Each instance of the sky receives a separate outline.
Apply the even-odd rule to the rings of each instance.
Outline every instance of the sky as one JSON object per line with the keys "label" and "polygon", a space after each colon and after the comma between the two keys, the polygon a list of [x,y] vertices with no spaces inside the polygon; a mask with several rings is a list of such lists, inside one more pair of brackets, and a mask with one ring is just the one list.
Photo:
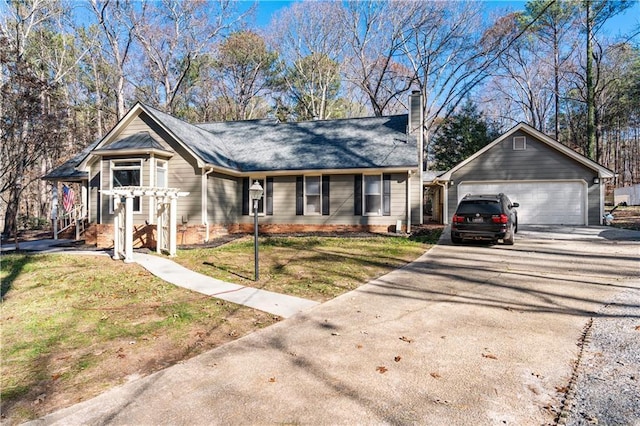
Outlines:
{"label": "sky", "polygon": [[[605,31],[611,36],[616,36],[630,33],[632,29],[640,27],[640,0],[632,0],[633,6],[609,21],[605,27]],[[280,9],[285,8],[296,1],[268,0],[258,1],[256,23],[260,27],[267,27],[274,13]],[[488,11],[496,10],[503,11],[507,10],[512,11],[523,10],[527,1],[495,0],[488,1],[478,0],[485,4]],[[244,1],[248,6],[253,2]],[[640,43],[640,34],[636,38]]]}

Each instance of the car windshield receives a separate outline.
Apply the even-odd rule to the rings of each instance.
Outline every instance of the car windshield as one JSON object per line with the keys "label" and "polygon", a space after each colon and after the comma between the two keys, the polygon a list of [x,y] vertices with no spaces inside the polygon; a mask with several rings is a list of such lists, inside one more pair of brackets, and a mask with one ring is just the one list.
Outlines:
{"label": "car windshield", "polygon": [[458,208],[457,214],[473,214],[477,213],[484,214],[501,214],[500,203],[495,201],[485,200],[474,200],[470,201],[461,202]]}

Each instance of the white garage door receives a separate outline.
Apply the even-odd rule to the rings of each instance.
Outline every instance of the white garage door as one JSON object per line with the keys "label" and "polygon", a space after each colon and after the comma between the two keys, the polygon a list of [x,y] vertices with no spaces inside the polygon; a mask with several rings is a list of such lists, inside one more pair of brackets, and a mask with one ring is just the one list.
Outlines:
{"label": "white garage door", "polygon": [[519,224],[551,224],[586,225],[586,186],[584,182],[574,181],[528,181],[522,182],[494,181],[492,182],[461,182],[458,187],[458,202],[465,194],[480,194],[505,193],[514,202],[518,202],[521,206],[517,208]]}

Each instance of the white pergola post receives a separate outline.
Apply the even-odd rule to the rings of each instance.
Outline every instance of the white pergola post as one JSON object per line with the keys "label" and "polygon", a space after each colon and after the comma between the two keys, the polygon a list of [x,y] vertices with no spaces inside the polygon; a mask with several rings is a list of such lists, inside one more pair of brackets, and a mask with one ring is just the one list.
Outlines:
{"label": "white pergola post", "polygon": [[121,207],[120,204],[120,196],[114,198],[114,245],[113,260],[120,260],[120,249],[121,251],[120,242],[120,234],[119,229],[121,225],[120,222],[120,216],[119,211]]}
{"label": "white pergola post", "polygon": [[133,262],[133,205],[134,197],[132,193],[126,194],[125,209],[125,243],[124,252],[125,256],[124,261],[126,263]]}
{"label": "white pergola post", "polygon": [[170,195],[170,211],[169,218],[170,222],[169,227],[169,256],[175,256],[177,252],[177,195]]}
{"label": "white pergola post", "polygon": [[165,206],[162,200],[156,199],[156,236],[157,234],[156,243],[156,253],[161,254],[164,243],[164,235],[163,228],[165,225],[163,218],[163,214]]}
{"label": "white pergola post", "polygon": [[[175,256],[177,252],[177,207],[178,197],[186,197],[190,192],[180,192],[176,188],[126,187],[121,187],[110,190],[101,190],[104,195],[113,196],[115,200],[114,211],[114,259],[119,259],[124,255],[124,262],[133,262],[133,236],[134,232],[133,219],[134,197],[149,196],[155,198],[156,210],[156,216],[158,220],[157,229],[157,253],[163,252],[163,247],[168,246],[169,256]],[[168,242],[161,231],[167,226],[164,212],[169,207],[169,223]],[[123,207],[121,197],[125,198]],[[124,227],[123,233],[119,231]]]}

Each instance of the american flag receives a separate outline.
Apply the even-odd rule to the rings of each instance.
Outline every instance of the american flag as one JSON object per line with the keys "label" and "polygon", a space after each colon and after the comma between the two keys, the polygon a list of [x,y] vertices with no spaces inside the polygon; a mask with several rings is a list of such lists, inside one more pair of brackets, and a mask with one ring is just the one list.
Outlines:
{"label": "american flag", "polygon": [[65,211],[69,212],[73,208],[74,202],[74,193],[73,189],[65,185],[63,185],[63,207]]}

